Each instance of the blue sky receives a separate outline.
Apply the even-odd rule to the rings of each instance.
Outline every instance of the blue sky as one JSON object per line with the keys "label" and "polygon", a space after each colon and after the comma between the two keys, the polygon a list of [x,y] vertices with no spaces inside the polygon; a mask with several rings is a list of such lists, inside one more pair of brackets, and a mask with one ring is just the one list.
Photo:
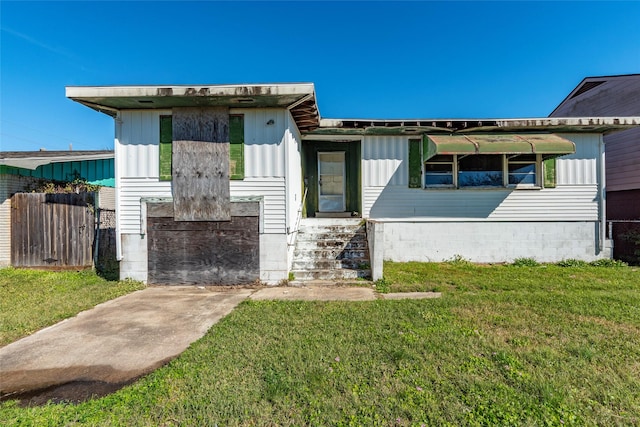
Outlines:
{"label": "blue sky", "polygon": [[323,118],[502,118],[547,116],[585,76],[640,73],[640,2],[279,2],[81,2],[15,2],[0,0],[0,150],[67,150],[72,143],[74,149],[113,149],[114,120],[65,98],[65,85],[227,84],[231,83],[315,82],[320,112]]}

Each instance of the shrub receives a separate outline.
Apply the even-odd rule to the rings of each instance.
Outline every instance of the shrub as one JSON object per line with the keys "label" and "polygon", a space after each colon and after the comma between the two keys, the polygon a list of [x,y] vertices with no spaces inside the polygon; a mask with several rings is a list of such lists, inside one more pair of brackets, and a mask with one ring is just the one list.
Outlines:
{"label": "shrub", "polygon": [[585,267],[589,265],[586,261],[575,259],[567,259],[565,260],[559,261],[556,265],[560,266],[561,267]]}
{"label": "shrub", "polygon": [[514,260],[513,265],[513,266],[520,267],[536,267],[540,265],[540,263],[533,258],[518,258]]}
{"label": "shrub", "polygon": [[628,266],[628,264],[624,262],[619,260],[610,259],[606,258],[608,259],[600,259],[590,262],[589,265],[596,267],[608,267],[613,268],[624,267]]}
{"label": "shrub", "polygon": [[383,278],[376,281],[375,281],[374,285],[377,291],[381,293],[389,293],[390,291],[391,282],[388,281]]}
{"label": "shrub", "polygon": [[472,265],[472,262],[466,259],[462,256],[456,253],[453,257],[445,261],[447,263],[452,265],[465,266]]}

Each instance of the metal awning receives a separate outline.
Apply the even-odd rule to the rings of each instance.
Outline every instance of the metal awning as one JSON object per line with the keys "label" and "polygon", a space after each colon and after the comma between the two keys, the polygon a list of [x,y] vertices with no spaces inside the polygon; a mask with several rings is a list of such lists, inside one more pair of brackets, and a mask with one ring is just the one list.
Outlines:
{"label": "metal awning", "polygon": [[544,158],[556,157],[562,155],[575,153],[575,144],[571,141],[554,134],[500,134],[480,135],[476,134],[462,135],[431,135],[425,135],[423,151],[425,160],[437,155],[448,155],[457,154],[461,155],[480,154],[542,154]]}

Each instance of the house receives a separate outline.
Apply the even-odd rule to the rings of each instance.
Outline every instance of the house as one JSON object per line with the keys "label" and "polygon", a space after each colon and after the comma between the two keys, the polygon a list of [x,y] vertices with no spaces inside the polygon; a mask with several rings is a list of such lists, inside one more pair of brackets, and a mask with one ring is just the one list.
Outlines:
{"label": "house", "polygon": [[[605,136],[606,176],[605,182],[607,202],[606,207],[607,219],[617,221],[640,220],[640,149],[640,128],[634,128]],[[582,80],[556,108],[549,117],[561,117],[640,116],[640,74],[631,74],[599,77],[588,77]],[[627,258],[632,254],[632,249],[627,242],[618,237],[631,227],[640,229],[640,225],[620,222],[614,225],[614,233],[617,237],[615,246],[616,257]]]}
{"label": "house", "polygon": [[11,197],[14,193],[29,191],[41,180],[51,181],[70,182],[76,179],[84,179],[90,183],[112,188],[101,191],[101,205],[106,206],[114,203],[114,180],[115,176],[114,165],[114,152],[110,150],[99,150],[95,151],[36,151],[0,152],[0,267],[11,266]]}
{"label": "house", "polygon": [[[335,224],[365,221],[372,278],[382,278],[382,261],[441,261],[459,256],[477,262],[503,262],[526,256],[547,262],[570,258],[589,260],[611,257],[611,243],[605,239],[603,134],[637,127],[640,117],[511,119],[499,120],[395,120],[321,119],[313,84],[175,86],[67,87],[66,97],[115,118],[117,236],[121,275],[153,283],[233,283],[257,280],[273,284],[285,279],[295,268],[302,238],[312,228],[324,230],[319,235],[342,235]],[[358,238],[345,236],[342,249],[332,242],[314,250],[346,263],[345,247],[357,247]]]}

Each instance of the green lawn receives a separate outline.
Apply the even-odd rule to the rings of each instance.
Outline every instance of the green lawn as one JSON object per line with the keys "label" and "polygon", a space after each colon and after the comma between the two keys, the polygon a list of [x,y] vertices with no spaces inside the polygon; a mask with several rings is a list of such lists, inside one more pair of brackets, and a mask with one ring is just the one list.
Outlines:
{"label": "green lawn", "polygon": [[146,425],[150,426],[307,425],[457,426],[462,425],[640,425],[640,270],[634,268],[479,266],[455,262],[439,264],[385,264],[385,283],[390,291],[436,290],[443,292],[442,298],[425,300],[379,300],[371,302],[244,302],[178,358],[151,375],[107,397],[75,405],[53,405],[21,409],[12,401],[0,405],[0,425]]}
{"label": "green lawn", "polygon": [[0,272],[0,347],[66,318],[74,316],[79,312],[119,296],[144,287],[141,283],[132,281],[118,282],[110,282],[98,277],[93,271],[69,272],[53,272],[8,268],[2,268]]}

